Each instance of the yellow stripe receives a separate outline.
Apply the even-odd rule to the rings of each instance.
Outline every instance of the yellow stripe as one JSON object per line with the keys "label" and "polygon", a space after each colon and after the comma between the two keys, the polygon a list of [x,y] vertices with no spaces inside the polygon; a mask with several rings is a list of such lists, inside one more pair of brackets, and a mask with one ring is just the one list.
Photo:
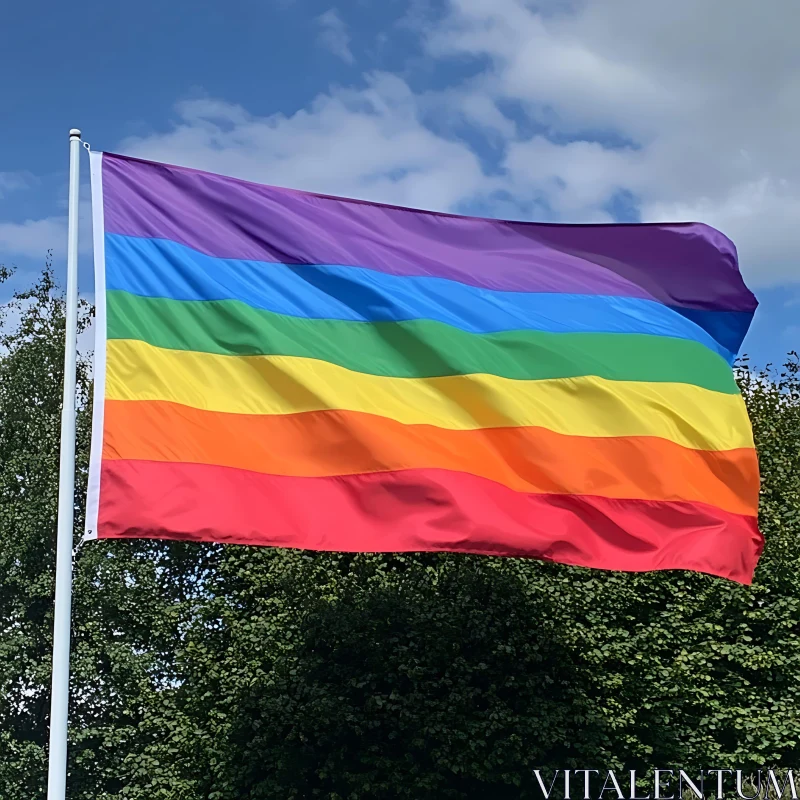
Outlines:
{"label": "yellow stripe", "polygon": [[594,376],[523,381],[482,374],[428,378],[396,378],[359,373],[316,359],[279,356],[229,356],[158,348],[138,340],[112,340],[108,342],[106,398],[117,400],[163,400],[212,411],[251,414],[282,414],[333,409],[367,412],[409,424],[429,424],[448,429],[474,429],[486,427],[537,426],[561,433],[580,436],[656,436],[696,449],[723,450],[754,446],[746,409],[740,396],[724,394],[685,384],[610,381]]}

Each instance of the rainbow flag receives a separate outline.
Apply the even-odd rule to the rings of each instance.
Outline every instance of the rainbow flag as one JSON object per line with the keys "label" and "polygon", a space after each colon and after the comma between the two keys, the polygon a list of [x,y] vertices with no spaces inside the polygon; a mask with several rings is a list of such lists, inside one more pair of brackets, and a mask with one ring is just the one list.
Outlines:
{"label": "rainbow flag", "polygon": [[97,314],[96,389],[87,527],[89,536],[164,538],[342,551],[450,551],[534,558],[612,570],[692,569],[749,583],[763,544],[756,522],[759,476],[750,423],[730,368],[757,306],[739,274],[735,248],[725,236],[703,225],[550,225],[461,217],[274,188],[193,170],[108,154],[92,155]]}

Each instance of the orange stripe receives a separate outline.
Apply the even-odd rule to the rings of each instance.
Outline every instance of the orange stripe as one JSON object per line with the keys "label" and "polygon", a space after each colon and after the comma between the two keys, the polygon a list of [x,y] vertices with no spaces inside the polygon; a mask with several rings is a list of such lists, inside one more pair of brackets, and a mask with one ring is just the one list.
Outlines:
{"label": "orange stripe", "polygon": [[756,515],[759,483],[757,458],[753,449],[721,451],[692,450],[656,437],[596,438],[569,436],[534,427],[454,430],[425,425],[405,425],[389,419],[359,412],[326,411],[281,415],[245,415],[207,411],[162,401],[106,401],[103,459],[127,459],[210,464],[244,469],[268,474],[313,477],[421,468],[436,468],[465,472],[493,480],[519,492],[588,494],[614,498],[704,502],[737,514]]}

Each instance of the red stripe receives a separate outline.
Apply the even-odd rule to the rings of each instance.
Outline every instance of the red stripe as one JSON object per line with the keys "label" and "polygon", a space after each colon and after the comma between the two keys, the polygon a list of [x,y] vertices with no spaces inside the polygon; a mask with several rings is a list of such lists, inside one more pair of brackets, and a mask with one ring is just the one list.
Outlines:
{"label": "red stripe", "polygon": [[528,494],[514,491],[484,478],[446,470],[426,469],[331,477],[293,477],[269,475],[225,467],[196,464],[119,460],[102,465],[99,537],[147,537],[355,552],[447,551],[536,558],[581,566],[630,571],[693,569],[749,584],[763,543],[755,517],[734,514],[700,503],[608,499],[591,496]]}

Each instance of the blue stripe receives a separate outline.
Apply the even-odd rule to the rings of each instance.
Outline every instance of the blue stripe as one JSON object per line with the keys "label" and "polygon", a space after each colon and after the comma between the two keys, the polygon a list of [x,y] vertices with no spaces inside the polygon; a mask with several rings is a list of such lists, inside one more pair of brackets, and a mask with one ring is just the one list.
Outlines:
{"label": "blue stripe", "polygon": [[730,353],[736,354],[739,350],[751,324],[754,315],[753,311],[700,310],[677,306],[669,306],[675,311],[696,324],[705,330]]}
{"label": "blue stripe", "polygon": [[172,241],[106,234],[106,281],[108,290],[120,290],[143,296],[185,300],[238,300],[256,308],[296,317],[371,322],[422,319],[435,320],[475,334],[527,329],[554,332],[638,333],[673,337],[698,341],[731,362],[734,356],[700,326],[657,301],[628,297],[495,291],[434,277],[399,277],[358,267],[293,265],[211,257]]}

